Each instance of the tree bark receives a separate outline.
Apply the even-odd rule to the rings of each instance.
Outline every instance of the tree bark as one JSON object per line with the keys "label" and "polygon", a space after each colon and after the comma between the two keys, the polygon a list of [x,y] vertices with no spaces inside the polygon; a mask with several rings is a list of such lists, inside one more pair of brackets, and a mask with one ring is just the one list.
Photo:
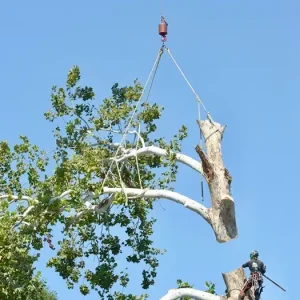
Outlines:
{"label": "tree bark", "polygon": [[199,121],[198,119],[198,124],[205,140],[206,150],[206,154],[199,144],[197,145],[196,150],[201,160],[203,169],[204,176],[207,182],[210,191],[212,207],[209,209],[210,223],[215,233],[216,238],[218,242],[226,242],[236,238],[238,234],[235,213],[235,204],[230,192],[230,186],[232,179],[228,170],[224,167],[222,155],[221,142],[225,127],[211,120]]}
{"label": "tree bark", "polygon": [[[238,300],[240,291],[241,291],[246,280],[246,277],[243,269],[239,268],[229,273],[222,273],[223,278],[227,288],[227,294],[228,300]],[[244,300],[255,300],[247,296],[244,296]]]}
{"label": "tree bark", "polygon": [[129,199],[133,197],[133,199],[137,199],[141,197],[153,199],[167,199],[175,202],[181,204],[188,209],[193,211],[200,215],[208,222],[210,222],[208,212],[210,210],[198,202],[190,198],[176,192],[171,191],[167,190],[160,190],[144,189],[124,188],[126,189],[119,188],[115,188],[103,187],[103,194],[113,194],[118,193],[125,192]]}

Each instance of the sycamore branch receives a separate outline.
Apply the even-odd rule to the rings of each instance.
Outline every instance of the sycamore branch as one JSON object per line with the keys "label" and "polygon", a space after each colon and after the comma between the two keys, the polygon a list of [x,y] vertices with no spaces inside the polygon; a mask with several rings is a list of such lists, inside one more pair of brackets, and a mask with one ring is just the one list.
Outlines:
{"label": "sycamore branch", "polygon": [[[0,196],[0,201],[3,200],[12,199],[9,203],[9,205],[15,202],[20,201],[27,201],[28,205],[28,206],[24,211],[23,213],[17,216],[18,217],[18,221],[14,224],[14,228],[19,226],[21,224],[31,225],[29,223],[24,221],[27,216],[35,209],[40,202],[36,199],[28,196],[22,196],[20,197],[16,195],[12,195],[4,194]],[[49,202],[50,204],[67,196],[73,191],[71,190],[67,190],[60,195],[56,197],[50,199]],[[33,202],[33,205],[29,205],[30,202]],[[44,212],[48,212],[47,210]]]}
{"label": "sycamore branch", "polygon": [[[168,154],[167,150],[161,148],[156,146],[147,146],[149,147],[145,147],[138,149],[129,149],[123,150],[123,154],[115,158],[116,162],[121,162],[133,157],[138,156],[146,156],[153,155],[162,157],[166,157],[169,155]],[[184,164],[190,167],[196,171],[202,174],[203,174],[202,165],[200,162],[184,154],[180,153],[176,153],[175,159],[179,162]]]}
{"label": "sycamore branch", "polygon": [[143,189],[125,188],[125,191],[121,188],[112,188],[104,187],[103,194],[112,194],[125,192],[129,198],[132,197],[141,197],[153,199],[167,199],[183,205],[187,208],[195,212],[203,217],[206,221],[210,222],[209,219],[208,209],[206,207],[194,200],[181,194],[167,190],[159,190]]}
{"label": "sycamore branch", "polygon": [[[113,201],[114,197],[112,196],[102,199],[100,203],[96,205],[93,205],[88,201],[96,196],[94,193],[89,192],[87,193],[82,193],[81,197],[86,209],[76,214],[76,216],[72,219],[71,223],[80,218],[87,213],[93,211],[93,212],[102,213],[106,211],[109,208]],[[33,198],[26,196],[19,197],[16,195],[10,195],[6,194],[4,195],[0,195],[0,200],[7,199],[13,199],[9,204],[19,201],[23,201],[24,200],[28,202],[31,201],[36,205],[31,205],[26,208],[22,214],[18,215],[18,221],[14,224],[14,228],[20,226],[18,225],[24,224],[28,226],[32,224],[25,222],[25,218],[36,208],[39,203],[39,201]],[[72,190],[67,190],[58,196],[54,197],[49,200],[49,204],[53,203],[64,198],[68,198],[68,197],[72,192]],[[60,209],[60,213],[64,211],[65,207],[64,206]],[[49,213],[48,208],[43,213]]]}
{"label": "sycamore branch", "polygon": [[[7,204],[10,205],[18,201],[26,201],[28,204],[28,206],[23,213],[18,216],[18,218],[19,220],[15,223],[13,227],[17,227],[18,226],[22,223],[24,223],[24,219],[29,215],[31,211],[35,209],[36,206],[39,202],[38,200],[28,196],[24,196],[20,197],[16,195],[14,195],[2,194],[4,195],[0,195],[0,201],[3,200],[12,200]],[[34,203],[35,205],[30,205],[30,202]],[[28,224],[27,221],[26,224]]]}
{"label": "sycamore branch", "polygon": [[[143,148],[144,146],[145,148],[145,144],[144,140],[141,135],[140,132],[139,132],[135,130],[130,130],[126,132],[128,134],[132,134],[136,135],[140,142],[141,142]],[[125,133],[119,130],[112,129],[111,125],[110,127],[106,128],[100,128],[101,131],[106,131],[117,134],[122,134],[122,135]],[[92,146],[99,145],[97,144],[92,144],[94,145],[90,145]]]}
{"label": "sycamore branch", "polygon": [[224,297],[220,296],[219,296],[205,292],[191,288],[177,288],[179,289],[174,289],[170,290],[167,294],[160,299],[161,300],[172,300],[181,299],[184,297],[189,297],[196,300],[220,300],[225,299]]}
{"label": "sycamore branch", "polygon": [[98,213],[102,213],[108,210],[108,209],[111,205],[114,199],[114,198],[113,194],[112,196],[106,198],[102,200],[99,204],[95,205],[93,205],[88,201],[85,202],[86,209],[81,211],[78,213],[73,217],[71,219],[68,225],[68,226],[72,225],[75,221],[81,218],[88,213],[92,211]]}
{"label": "sycamore branch", "polygon": [[72,191],[73,190],[68,190],[64,192],[60,195],[56,197],[50,199],[49,203],[51,204],[56,201],[61,199],[69,195]]}
{"label": "sycamore branch", "polygon": [[35,209],[35,206],[31,205],[33,206],[30,206],[25,210],[23,214],[19,216],[19,220],[15,223],[13,227],[15,228],[16,227],[20,225],[30,213],[31,211]]}
{"label": "sycamore branch", "polygon": [[29,202],[31,201],[36,203],[40,202],[36,199],[32,198],[28,196],[25,196],[19,197],[15,195],[11,195],[5,194],[4,195],[0,195],[0,200],[6,200],[10,199],[12,200],[11,203],[18,201],[25,201]]}

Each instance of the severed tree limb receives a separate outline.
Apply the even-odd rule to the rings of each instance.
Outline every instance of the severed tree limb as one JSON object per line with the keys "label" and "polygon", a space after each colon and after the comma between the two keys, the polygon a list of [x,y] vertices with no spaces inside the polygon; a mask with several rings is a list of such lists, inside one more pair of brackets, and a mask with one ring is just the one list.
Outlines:
{"label": "severed tree limb", "polygon": [[206,150],[206,154],[204,151],[198,144],[196,150],[202,162],[204,176],[207,182],[210,191],[212,207],[209,209],[209,213],[211,224],[218,242],[226,242],[233,239],[238,236],[235,214],[235,205],[230,193],[230,186],[232,179],[228,171],[224,166],[222,156],[221,142],[225,127],[211,120],[197,121],[205,140]]}
{"label": "severed tree limb", "polygon": [[[203,217],[212,227],[218,242],[226,242],[237,237],[237,228],[235,216],[235,205],[233,199],[230,194],[230,186],[232,179],[228,171],[224,166],[222,157],[221,142],[225,127],[215,122],[211,120],[197,121],[205,140],[206,152],[198,145],[196,150],[202,162],[200,162],[182,153],[175,153],[175,158],[178,162],[183,163],[204,176],[208,184],[211,196],[211,200],[212,204],[210,208],[205,207],[196,201],[178,193],[166,190],[150,190],[130,188],[111,188],[105,187],[103,193],[106,194],[112,194],[121,192],[125,193],[127,197],[133,197],[137,199],[142,197],[155,199],[156,198],[168,199],[181,204]],[[122,154],[112,159],[119,163],[133,157],[151,155],[163,157],[168,157],[168,151],[156,146],[146,146],[142,143],[143,147],[139,149],[128,149],[122,148]],[[96,212],[101,213],[110,207],[111,203],[100,208],[98,204],[90,206],[86,197],[91,193],[87,192],[82,194],[82,200],[86,205],[86,209],[78,213],[74,218],[78,219],[87,212]],[[63,198],[67,198],[72,191],[68,190],[56,197],[50,199],[50,204]],[[31,212],[31,208],[21,217],[22,221]],[[96,195],[90,195],[92,198]]]}
{"label": "severed tree limb", "polygon": [[[218,242],[226,242],[236,238],[238,234],[235,213],[235,204],[230,192],[230,187],[232,179],[228,170],[224,166],[222,156],[221,142],[225,127],[214,121],[210,118],[209,120],[201,121],[198,120],[198,124],[205,139],[206,152],[198,145],[196,150],[201,160],[201,163],[186,155],[180,153],[176,153],[175,159],[180,162],[192,168],[205,177],[210,191],[212,206],[208,210],[209,219],[206,219],[212,227]],[[167,157],[167,150],[154,146],[150,146],[137,149],[123,149],[123,154],[115,158],[114,158],[117,162],[121,162],[132,157],[152,155]]]}

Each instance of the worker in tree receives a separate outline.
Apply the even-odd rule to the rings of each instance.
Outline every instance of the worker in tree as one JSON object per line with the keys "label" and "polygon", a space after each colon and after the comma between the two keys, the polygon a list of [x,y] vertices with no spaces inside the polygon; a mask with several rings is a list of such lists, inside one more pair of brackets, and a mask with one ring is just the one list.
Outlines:
{"label": "worker in tree", "polygon": [[[259,300],[260,298],[261,293],[263,289],[262,285],[263,283],[263,279],[262,275],[266,273],[266,267],[263,262],[258,259],[259,254],[256,250],[251,252],[250,257],[251,260],[242,265],[243,269],[248,267],[250,271],[250,276],[248,280],[246,282],[240,294],[240,300],[244,299],[245,293],[251,288],[254,283],[255,280],[252,278],[257,278],[257,286],[255,288],[255,300]],[[252,275],[257,275],[257,277],[256,276]]]}

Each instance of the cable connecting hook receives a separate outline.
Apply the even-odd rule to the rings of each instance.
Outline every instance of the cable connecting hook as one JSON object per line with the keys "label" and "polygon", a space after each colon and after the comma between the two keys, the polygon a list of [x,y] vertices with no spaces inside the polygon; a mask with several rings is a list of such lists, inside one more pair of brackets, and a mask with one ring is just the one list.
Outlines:
{"label": "cable connecting hook", "polygon": [[164,37],[161,37],[161,42],[162,40],[163,44],[167,41],[167,37],[166,36],[162,36]]}

